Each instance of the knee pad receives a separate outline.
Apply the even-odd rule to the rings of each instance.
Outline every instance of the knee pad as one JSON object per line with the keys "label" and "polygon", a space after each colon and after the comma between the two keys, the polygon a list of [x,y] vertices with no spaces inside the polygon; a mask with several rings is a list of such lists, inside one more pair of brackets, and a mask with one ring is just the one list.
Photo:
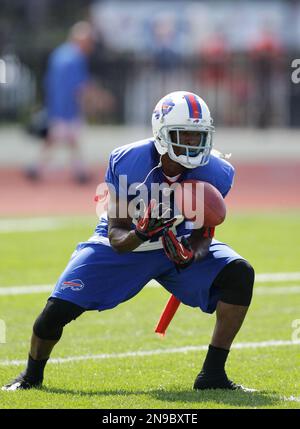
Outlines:
{"label": "knee pad", "polygon": [[241,259],[233,261],[227,265],[225,267],[219,274],[213,284],[218,287],[220,292],[220,300],[226,303],[236,305],[249,306],[251,302],[252,297],[255,274],[253,267],[246,261]]}
{"label": "knee pad", "polygon": [[82,307],[67,301],[61,300],[57,298],[49,298],[49,299],[44,309],[40,315],[39,315],[34,324],[33,329],[34,334],[38,337],[45,340],[59,340],[62,334],[64,326],[76,318],[85,311]]}

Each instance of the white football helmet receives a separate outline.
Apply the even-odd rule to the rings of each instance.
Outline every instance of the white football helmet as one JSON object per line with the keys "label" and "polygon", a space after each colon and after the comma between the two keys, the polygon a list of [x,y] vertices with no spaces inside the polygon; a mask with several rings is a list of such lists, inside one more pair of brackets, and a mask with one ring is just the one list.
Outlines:
{"label": "white football helmet", "polygon": [[[201,97],[193,93],[184,91],[177,91],[168,94],[158,102],[153,112],[152,119],[152,126],[155,143],[156,148],[161,155],[167,153],[171,159],[187,168],[194,168],[206,165],[209,161],[210,153],[212,149],[212,134],[214,131],[213,123],[208,106]],[[200,132],[199,145],[195,146],[186,144],[181,144],[180,139],[180,131],[191,131]],[[174,147],[185,148],[185,154],[176,155],[174,151]],[[175,131],[177,138],[172,140],[170,131]]]}

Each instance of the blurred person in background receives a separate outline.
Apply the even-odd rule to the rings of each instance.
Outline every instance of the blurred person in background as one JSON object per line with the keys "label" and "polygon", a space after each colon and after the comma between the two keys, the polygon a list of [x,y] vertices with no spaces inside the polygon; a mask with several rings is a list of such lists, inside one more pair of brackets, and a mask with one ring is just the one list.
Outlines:
{"label": "blurred person in background", "polygon": [[197,50],[200,61],[200,65],[199,69],[196,73],[197,85],[202,93],[205,94],[209,104],[216,110],[215,118],[216,122],[221,123],[229,123],[229,108],[231,100],[230,83],[230,71],[231,51],[225,34],[220,29],[216,29],[213,33],[208,35],[206,39],[201,41]]}
{"label": "blurred person in background", "polygon": [[[276,73],[280,64],[279,60],[283,53],[283,47],[277,35],[272,29],[268,23],[265,23],[257,37],[250,46],[250,57],[252,61],[256,91],[255,96],[256,100],[255,104],[259,107],[256,112],[255,125],[261,128],[266,128],[274,125],[274,117],[279,114],[276,110],[282,101],[278,99],[278,104],[274,98],[279,91],[279,83],[276,79]],[[277,91],[273,91],[275,87]]]}
{"label": "blurred person in background", "polygon": [[94,43],[93,30],[89,22],[77,22],[71,29],[67,41],[55,49],[50,56],[45,77],[45,105],[47,118],[44,128],[45,137],[40,158],[37,164],[27,169],[27,177],[33,180],[37,180],[47,173],[54,171],[51,165],[53,150],[58,144],[65,144],[70,152],[71,168],[74,179],[79,183],[89,182],[90,176],[83,161],[79,143],[80,133],[84,115],[92,110],[101,109],[105,106],[109,110],[113,104],[111,95],[105,90],[94,84],[91,79],[89,71],[88,58],[94,50]]}
{"label": "blurred person in background", "polygon": [[[161,93],[167,93],[172,91],[189,83],[190,72],[183,62],[183,25],[180,20],[175,11],[160,11],[153,16],[149,17],[144,21],[143,32],[145,40],[145,51],[135,69],[135,73],[133,78],[128,80],[126,84],[127,88],[126,93],[126,120],[128,124],[147,123],[147,119],[151,113],[151,106],[159,98]],[[137,103],[140,105],[138,110],[134,107]]]}
{"label": "blurred person in background", "polygon": [[161,13],[154,20],[151,27],[151,47],[155,65],[158,70],[169,72],[180,65],[181,58],[180,51],[180,29],[177,20],[178,20],[177,16],[170,13]]}

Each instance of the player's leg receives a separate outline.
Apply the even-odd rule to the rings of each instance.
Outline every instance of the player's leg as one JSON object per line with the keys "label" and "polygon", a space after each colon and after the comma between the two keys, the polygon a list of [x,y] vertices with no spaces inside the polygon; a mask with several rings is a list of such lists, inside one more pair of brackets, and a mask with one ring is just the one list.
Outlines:
{"label": "player's leg", "polygon": [[41,179],[45,174],[48,170],[52,160],[53,153],[53,149],[55,145],[55,141],[53,137],[50,129],[49,133],[47,135],[43,140],[41,144],[40,152],[38,161],[34,164],[28,167],[25,172],[27,178],[33,181],[37,181]]}
{"label": "player's leg", "polygon": [[216,323],[210,346],[202,369],[195,382],[194,389],[220,388],[233,389],[238,387],[228,380],[225,370],[225,365],[231,345],[243,322],[251,301],[254,278],[254,271],[249,263],[225,244],[214,241],[206,258],[200,262],[192,265],[178,274],[175,270],[157,279],[166,289],[177,297],[181,302],[192,307],[200,307],[203,312],[212,313],[216,310]]}
{"label": "player's leg", "polygon": [[75,121],[70,121],[70,123],[66,123],[66,132],[67,142],[70,153],[70,165],[74,180],[80,184],[84,184],[90,181],[91,178],[89,173],[87,167],[84,162],[80,145],[80,135],[81,127],[79,122]]}
{"label": "player's leg", "polygon": [[55,152],[59,143],[64,140],[64,130],[63,125],[60,120],[54,122],[50,122],[48,126],[48,131],[45,137],[42,142],[40,150],[39,157],[36,163],[27,169],[26,173],[28,178],[32,180],[38,180],[42,178],[46,178],[48,176],[53,172],[54,166],[54,158]]}
{"label": "player's leg", "polygon": [[228,379],[225,370],[225,365],[233,340],[241,327],[251,302],[254,279],[254,271],[251,265],[246,261],[242,259],[237,259],[225,266],[218,275],[213,284],[213,288],[221,294],[216,309],[216,322],[210,345],[201,372],[197,377],[194,386],[195,389],[220,388],[231,389],[243,388],[236,385]]}
{"label": "player's leg", "polygon": [[[117,254],[110,246],[86,242],[79,245],[73,254],[69,263],[59,279],[45,309],[35,322],[30,354],[26,371],[3,389],[6,390],[14,390],[33,387],[41,384],[44,368],[52,349],[60,337],[64,326],[77,317],[85,310],[104,310],[114,308],[119,304],[132,298],[154,277],[157,272],[164,270],[164,264],[161,257],[163,251],[139,252],[130,252],[126,254]],[[169,264],[167,258],[165,263]]]}
{"label": "player's leg", "polygon": [[33,387],[41,386],[44,378],[44,370],[47,362],[54,347],[60,339],[62,335],[64,326],[82,314],[85,309],[71,302],[55,298],[50,298],[41,314],[37,318],[33,326],[33,331],[31,339],[31,344],[26,369],[17,377],[12,381],[3,387],[2,390],[12,390],[29,389]]}

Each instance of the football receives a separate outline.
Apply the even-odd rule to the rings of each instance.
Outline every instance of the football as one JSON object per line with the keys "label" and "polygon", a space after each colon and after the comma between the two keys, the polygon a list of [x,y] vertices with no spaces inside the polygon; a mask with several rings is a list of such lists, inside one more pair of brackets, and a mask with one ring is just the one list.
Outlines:
{"label": "football", "polygon": [[224,222],[226,215],[226,206],[223,198],[219,190],[209,183],[191,179],[179,183],[174,192],[174,201],[179,211],[186,219],[195,222],[196,220],[199,226],[205,226],[214,227]]}

